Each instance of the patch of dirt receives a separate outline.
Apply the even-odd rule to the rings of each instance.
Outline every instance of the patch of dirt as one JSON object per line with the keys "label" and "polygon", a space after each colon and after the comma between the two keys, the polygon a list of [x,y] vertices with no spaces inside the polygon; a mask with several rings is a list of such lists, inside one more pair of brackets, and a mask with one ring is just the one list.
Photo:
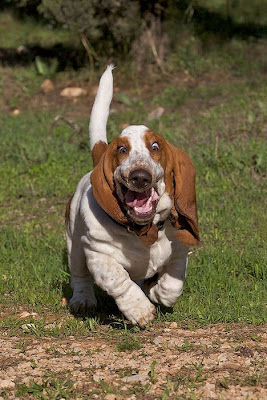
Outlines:
{"label": "patch of dirt", "polygon": [[[57,398],[79,399],[90,398],[111,400],[120,399],[172,399],[176,398],[191,399],[243,399],[250,400],[267,398],[266,375],[266,326],[259,326],[232,324],[218,324],[195,330],[182,329],[177,323],[154,323],[149,330],[129,334],[140,341],[140,347],[119,352],[122,334],[114,334],[114,330],[107,325],[98,327],[95,333],[89,332],[88,337],[77,337],[71,336],[64,338],[23,336],[25,337],[7,337],[5,332],[0,333],[0,352],[1,360],[0,383],[0,399]],[[55,385],[60,394],[60,385],[67,395],[59,397],[52,397],[52,390]],[[48,393],[48,397],[37,397],[39,388],[44,395]]]}
{"label": "patch of dirt", "polygon": [[[29,96],[23,84],[16,81],[12,75],[12,71],[8,68],[0,67],[0,71],[2,75],[3,86],[2,91],[3,94],[0,99],[0,108],[9,113],[13,114],[15,109],[21,112],[31,110],[41,111],[39,110],[49,111],[56,114],[64,112],[66,114],[70,117],[74,117],[76,118],[89,116],[95,93],[90,93],[96,89],[93,87],[88,90],[87,96],[85,96],[74,98],[67,98],[60,96],[60,92],[65,88],[71,86],[80,86],[87,89],[87,83],[77,79],[72,79],[65,77],[54,82],[54,90],[48,93],[43,93],[41,87]],[[16,99],[16,105],[13,105],[13,99]]]}
{"label": "patch of dirt", "polygon": [[[13,76],[11,68],[0,67],[0,73],[2,77],[3,84],[2,89],[3,94],[0,100],[0,108],[6,112],[16,115],[17,109],[20,112],[32,110],[40,111],[41,110],[49,111],[55,114],[63,114],[67,118],[74,119],[85,118],[89,117],[93,102],[97,91],[98,79],[97,73],[94,77],[94,83],[88,86],[88,79],[82,74],[78,74],[74,77],[70,77],[66,74],[59,77],[53,80],[54,90],[45,94],[40,87],[35,92],[30,95],[27,93],[27,89],[22,82],[17,82]],[[131,86],[129,91],[129,83],[127,77],[120,76],[117,71],[114,86],[114,96],[112,103],[111,110],[118,112],[125,110],[125,105],[116,99],[116,92],[128,93],[129,98],[133,97],[142,100],[149,112],[156,107],[151,105],[151,101],[153,94],[157,97],[164,89],[166,86],[171,84],[178,88],[183,87],[193,88],[208,82],[216,82],[233,81],[232,77],[228,75],[216,73],[194,78],[185,71],[184,73],[176,74],[162,78],[159,74],[149,74],[149,82],[144,74],[137,74],[133,76]],[[224,100],[223,96],[212,100],[202,101],[196,101],[184,108],[190,112],[197,113],[218,104]],[[67,87],[80,87],[87,92],[86,96],[71,98],[60,96],[61,91]],[[15,105],[13,105],[13,99],[16,99]]]}

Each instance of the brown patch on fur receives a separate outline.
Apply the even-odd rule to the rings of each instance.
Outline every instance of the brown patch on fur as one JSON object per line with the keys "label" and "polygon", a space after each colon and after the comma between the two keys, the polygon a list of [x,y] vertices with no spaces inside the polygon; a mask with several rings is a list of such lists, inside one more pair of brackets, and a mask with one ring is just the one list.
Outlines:
{"label": "brown patch on fur", "polygon": [[94,146],[92,150],[93,165],[96,166],[99,162],[102,156],[106,150],[108,146],[107,143],[106,143],[102,141],[98,141]]}
{"label": "brown patch on fur", "polygon": [[70,221],[70,214],[71,202],[73,198],[74,195],[72,195],[67,202],[65,212],[65,223],[67,227],[69,227]]}
{"label": "brown patch on fur", "polygon": [[[107,147],[105,152],[91,174],[91,179],[93,194],[97,202],[104,211],[113,219],[120,224],[123,225],[138,236],[143,243],[147,245],[151,245],[158,239],[158,231],[156,226],[152,222],[144,226],[139,226],[133,223],[129,218],[120,202],[115,190],[113,177],[116,169],[128,156],[130,151],[130,144],[128,138],[124,137],[118,137]],[[119,153],[118,149],[121,145],[128,149],[128,153]]]}
{"label": "brown patch on fur", "polygon": [[[144,136],[144,138],[145,144],[150,153],[150,155],[154,161],[161,164],[163,168],[166,164],[165,155],[166,151],[165,150],[166,145],[166,141],[160,136],[153,131],[151,130],[147,130]],[[152,144],[156,142],[159,144],[159,150],[153,150],[152,148]]]}
{"label": "brown patch on fur", "polygon": [[[195,169],[190,159],[186,153],[181,150],[176,148],[162,138],[153,131],[148,130],[145,135],[145,143],[154,161],[160,163],[164,170],[164,178],[166,186],[166,191],[171,197],[173,204],[170,219],[172,224],[177,230],[175,234],[178,240],[182,243],[188,246],[197,244],[199,239],[195,187]],[[93,149],[93,156],[95,167],[91,174],[91,178],[93,194],[97,202],[104,211],[113,219],[120,224],[125,226],[131,231],[135,232],[143,243],[147,245],[152,245],[158,239],[158,227],[151,222],[144,226],[138,226],[129,218],[119,200],[114,185],[114,172],[119,165],[128,157],[130,149],[130,143],[126,137],[117,137],[108,147],[104,142],[100,142],[95,145]],[[151,146],[155,141],[158,142],[160,147],[158,151],[153,151]],[[128,149],[128,153],[120,153],[118,150],[121,145]]]}
{"label": "brown patch on fur", "polygon": [[[128,158],[131,148],[130,143],[127,137],[119,137],[114,141],[117,143],[114,143],[113,148],[113,164],[112,162],[113,168],[113,173],[114,173],[116,168],[121,164]],[[120,147],[124,147],[128,150],[127,151],[126,153],[120,153],[119,150]]]}
{"label": "brown patch on fur", "polygon": [[128,225],[128,220],[119,204],[119,201],[116,195],[113,176],[116,169],[128,156],[128,154],[124,154],[118,152],[118,148],[121,146],[126,146],[130,151],[130,145],[127,138],[118,137],[107,147],[105,152],[91,174],[91,179],[94,197],[98,203],[105,211],[110,216],[119,223]]}
{"label": "brown patch on fur", "polygon": [[129,231],[133,231],[145,245],[149,246],[153,244],[157,241],[158,237],[158,229],[156,225],[151,222],[146,225],[141,227],[133,227],[129,228]]}
{"label": "brown patch on fur", "polygon": [[166,186],[166,191],[174,191],[173,206],[171,213],[171,222],[174,228],[178,228],[176,235],[177,239],[182,243],[188,246],[197,245],[200,241],[198,225],[198,220],[196,199],[195,180],[195,168],[188,155],[183,151],[168,143],[169,151],[172,155],[173,159],[173,171],[172,169],[173,182],[171,187]]}
{"label": "brown patch on fur", "polygon": [[[198,222],[196,201],[195,180],[195,168],[188,155],[182,150],[175,147],[155,133],[154,131],[148,130],[145,134],[145,143],[150,152],[151,157],[157,162],[159,162],[164,170],[164,179],[166,187],[166,191],[171,197],[173,204],[170,219],[173,226],[178,229],[175,234],[178,240],[185,245],[190,246],[198,244],[199,240]],[[158,151],[153,151],[151,146],[154,142],[158,143],[160,147]]]}

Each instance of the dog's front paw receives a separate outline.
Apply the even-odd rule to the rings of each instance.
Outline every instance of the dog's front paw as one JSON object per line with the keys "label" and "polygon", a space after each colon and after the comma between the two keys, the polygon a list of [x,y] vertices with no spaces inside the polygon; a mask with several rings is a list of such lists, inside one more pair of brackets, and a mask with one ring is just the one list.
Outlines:
{"label": "dog's front paw", "polygon": [[145,328],[148,324],[154,320],[156,313],[156,309],[154,305],[145,297],[136,301],[131,301],[131,304],[120,304],[120,301],[116,301],[120,310],[121,310],[124,315],[133,325],[137,325],[141,328]]}
{"label": "dog's front paw", "polygon": [[150,299],[153,303],[158,303],[162,304],[167,307],[169,307],[173,306],[176,302],[178,298],[182,293],[182,284],[181,287],[173,288],[165,288],[160,285],[160,283],[156,283],[158,284],[152,286],[147,289],[147,294]]}
{"label": "dog's front paw", "polygon": [[90,295],[86,293],[79,293],[72,295],[74,296],[70,299],[69,306],[71,311],[74,315],[81,316],[85,316],[94,309],[97,305],[97,301],[94,295]]}

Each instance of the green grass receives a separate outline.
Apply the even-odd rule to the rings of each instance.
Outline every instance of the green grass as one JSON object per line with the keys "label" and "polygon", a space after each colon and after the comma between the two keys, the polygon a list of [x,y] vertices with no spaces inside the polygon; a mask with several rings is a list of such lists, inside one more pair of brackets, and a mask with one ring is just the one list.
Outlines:
{"label": "green grass", "polygon": [[[197,168],[197,189],[200,227],[202,243],[190,256],[188,272],[183,295],[172,310],[158,308],[158,319],[179,321],[189,327],[219,322],[234,322],[263,323],[266,319],[266,251],[263,244],[266,233],[266,217],[263,201],[266,196],[266,147],[264,136],[266,82],[262,73],[262,43],[256,44],[252,50],[250,44],[240,41],[230,42],[223,55],[216,46],[206,54],[201,53],[194,37],[190,35],[184,43],[190,51],[181,55],[179,51],[170,57],[171,70],[176,80],[163,79],[150,95],[138,79],[127,91],[122,87],[115,97],[123,106],[110,117],[108,125],[109,139],[114,138],[120,132],[122,123],[145,123],[160,133],[168,140],[189,153]],[[38,335],[85,334],[96,329],[99,322],[120,320],[114,302],[99,291],[99,308],[105,310],[84,322],[80,320],[68,320],[62,328],[46,328],[45,316],[47,312],[56,313],[61,310],[61,298],[70,294],[64,235],[64,211],[65,203],[74,190],[79,179],[93,166],[87,145],[87,116],[75,118],[83,129],[83,133],[74,132],[68,125],[58,125],[50,129],[55,115],[52,111],[36,109],[26,110],[15,116],[1,109],[0,182],[1,223],[0,236],[0,294],[3,307],[15,308],[20,305],[44,315],[44,321],[29,321],[35,324],[32,334]],[[17,82],[21,82],[25,102],[34,94],[40,82],[39,76],[29,67],[11,70]],[[17,332],[24,322],[11,317],[2,321],[1,328]],[[175,73],[188,67],[195,85],[189,85],[182,80],[178,82]],[[147,122],[147,114],[157,106],[165,107],[163,118]],[[119,85],[124,66],[114,71],[115,81]],[[124,348],[140,345],[127,336]],[[123,330],[125,324],[118,322]]]}
{"label": "green grass", "polygon": [[68,377],[63,379],[59,377],[54,377],[50,376],[45,379],[42,384],[38,384],[32,380],[28,385],[24,384],[19,385],[18,390],[17,388],[16,395],[20,398],[22,398],[29,395],[36,399],[40,399],[44,400],[48,399],[57,399],[61,398],[68,399],[73,398],[75,391],[73,388],[74,382]]}
{"label": "green grass", "polygon": [[121,342],[117,345],[116,346],[116,350],[120,352],[125,352],[129,351],[138,350],[142,347],[140,339],[137,337],[128,332],[126,332],[121,336],[120,341]]}
{"label": "green grass", "polygon": [[[16,48],[22,45],[29,45],[52,46],[58,43],[67,43],[75,40],[72,33],[62,29],[52,29],[47,25],[37,24],[35,20],[30,17],[23,21],[16,18],[9,12],[0,12],[0,47],[14,47]],[[77,35],[77,42],[79,39]]]}

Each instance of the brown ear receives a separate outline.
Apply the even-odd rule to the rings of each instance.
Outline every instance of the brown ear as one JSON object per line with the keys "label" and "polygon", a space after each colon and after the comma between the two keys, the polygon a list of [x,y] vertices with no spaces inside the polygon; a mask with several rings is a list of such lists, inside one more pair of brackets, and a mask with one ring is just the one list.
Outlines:
{"label": "brown ear", "polygon": [[70,223],[70,218],[71,202],[72,200],[74,195],[72,195],[69,199],[66,205],[65,214],[65,223],[67,228],[69,229]]}
{"label": "brown ear", "polygon": [[98,164],[102,156],[105,152],[108,146],[107,143],[106,143],[102,141],[98,141],[94,146],[92,150],[92,154],[93,162],[94,167]]}
{"label": "brown ear", "polygon": [[115,192],[113,177],[113,166],[112,164],[113,160],[112,156],[113,156],[112,146],[107,144],[103,142],[98,142],[94,147],[92,153],[94,164],[95,166],[91,174],[90,178],[92,185],[93,195],[97,202],[104,211],[112,218],[118,222],[125,225],[128,221],[121,208],[116,195]]}
{"label": "brown ear", "polygon": [[151,245],[158,239],[158,232],[157,227],[153,224],[149,224],[145,226],[138,227],[129,220],[125,214],[123,209],[120,205],[120,202],[115,192],[113,177],[113,172],[114,168],[113,161],[113,146],[112,144],[108,146],[103,142],[98,142],[94,147],[92,153],[94,164],[95,166],[91,174],[90,181],[91,179],[93,193],[94,197],[101,208],[113,219],[120,224],[126,226],[129,230],[134,232],[145,245]]}
{"label": "brown ear", "polygon": [[168,187],[168,183],[166,188],[170,193],[172,197],[173,194],[173,208],[171,212],[171,224],[178,229],[175,234],[178,240],[182,243],[188,246],[197,245],[200,239],[199,236],[197,210],[195,184],[195,168],[188,155],[183,151],[168,143],[169,153],[171,151],[173,180],[173,188]]}

